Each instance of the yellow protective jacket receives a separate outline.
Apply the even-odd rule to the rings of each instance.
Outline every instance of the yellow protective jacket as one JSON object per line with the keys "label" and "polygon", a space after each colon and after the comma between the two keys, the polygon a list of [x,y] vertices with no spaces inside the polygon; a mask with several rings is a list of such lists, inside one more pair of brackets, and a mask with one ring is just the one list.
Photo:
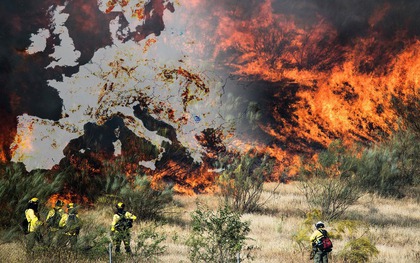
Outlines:
{"label": "yellow protective jacket", "polygon": [[319,228],[321,229],[318,229],[314,231],[309,239],[312,243],[315,243],[324,236],[321,232],[320,230],[324,230],[324,228]]}
{"label": "yellow protective jacket", "polygon": [[318,242],[323,236],[322,232],[321,231],[325,230],[324,228],[320,228],[316,230],[315,230],[311,236],[310,239],[311,243],[314,244]]}
{"label": "yellow protective jacket", "polygon": [[[47,221],[55,215],[55,213],[61,214],[60,215],[61,219],[63,215],[63,213],[64,213],[62,208],[57,209],[55,208],[51,209],[48,213],[46,219],[47,224],[49,222]],[[58,230],[59,225],[55,226],[50,226],[51,230]],[[59,223],[58,221],[57,223]]]}
{"label": "yellow protective jacket", "polygon": [[[69,226],[67,224],[69,216],[69,214],[65,213],[64,213],[61,218],[59,224],[59,228],[65,230],[65,234],[70,235],[78,235],[79,231],[81,227],[81,222],[80,224],[79,216],[76,214],[77,221],[75,225]],[[68,227],[72,228],[70,229],[66,228]]]}
{"label": "yellow protective jacket", "polygon": [[136,220],[137,217],[129,212],[125,212],[123,215],[115,214],[114,213],[113,220],[111,226],[111,230],[112,232],[117,231],[116,226],[119,221],[123,218],[127,219]]}
{"label": "yellow protective jacket", "polygon": [[38,229],[42,224],[38,217],[35,213],[33,209],[26,209],[25,211],[25,215],[28,222],[28,232],[31,233],[37,231]]}

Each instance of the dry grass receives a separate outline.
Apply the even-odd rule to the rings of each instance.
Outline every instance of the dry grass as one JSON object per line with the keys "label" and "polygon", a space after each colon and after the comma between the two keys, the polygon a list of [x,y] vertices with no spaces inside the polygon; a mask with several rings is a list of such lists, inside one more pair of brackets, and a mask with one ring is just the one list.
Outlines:
{"label": "dry grass", "polygon": [[[347,219],[358,220],[369,224],[369,233],[364,233],[371,237],[379,251],[379,256],[371,261],[375,263],[406,263],[420,262],[420,208],[415,199],[404,199],[400,200],[386,199],[371,195],[365,195],[346,213]],[[266,209],[258,214],[243,214],[243,220],[249,221],[251,230],[249,237],[248,245],[259,247],[254,252],[254,262],[266,263],[271,262],[309,262],[308,251],[301,251],[293,240],[293,235],[297,232],[305,217],[306,204],[303,196],[295,184],[289,184],[278,187],[276,195],[266,204]],[[218,197],[210,195],[202,195],[200,196],[176,196],[175,200],[179,205],[170,210],[171,221],[158,229],[160,232],[166,234],[167,238],[164,244],[166,248],[166,254],[160,257],[160,262],[189,262],[188,255],[188,248],[185,244],[189,234],[190,213],[196,209],[197,203],[201,203],[212,209],[216,209],[218,205]],[[25,252],[21,244],[17,243],[0,245],[0,262],[27,262]],[[111,223],[112,209],[107,207],[88,212],[100,222]],[[345,235],[341,240],[334,240],[334,250],[331,254],[331,262],[343,262],[338,259],[337,255],[343,248],[349,237]],[[136,223],[133,229],[132,247],[134,247],[136,234],[145,223]],[[268,190],[273,189],[275,184],[266,184],[263,199],[269,197]],[[334,222],[326,222],[328,229],[334,229]],[[81,211],[81,217],[87,216],[86,212]],[[75,262],[85,262],[77,257]],[[94,262],[109,262],[103,259]],[[123,262],[137,262],[128,259]],[[355,235],[363,235],[362,230]],[[70,255],[68,259],[74,259]]]}

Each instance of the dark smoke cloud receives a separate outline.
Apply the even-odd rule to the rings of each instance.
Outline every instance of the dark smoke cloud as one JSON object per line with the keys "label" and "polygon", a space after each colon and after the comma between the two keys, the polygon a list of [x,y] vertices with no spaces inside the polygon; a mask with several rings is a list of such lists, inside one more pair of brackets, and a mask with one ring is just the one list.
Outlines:
{"label": "dark smoke cloud", "polygon": [[[295,16],[296,20],[309,25],[315,22],[319,15],[334,26],[343,42],[349,41],[353,38],[362,36],[366,34],[371,30],[369,21],[375,13],[384,8],[389,7],[383,18],[375,25],[373,29],[381,33],[383,37],[390,38],[394,37],[397,32],[403,30],[407,33],[407,37],[416,37],[420,36],[420,16],[418,15],[420,11],[420,2],[416,0],[404,0],[400,1],[392,0],[374,0],[370,1],[360,0],[272,0],[272,6],[275,13]],[[253,17],[265,1],[257,0],[246,0],[242,1],[232,0],[218,1],[218,5],[213,5],[210,1],[206,3],[204,10],[213,9],[221,9],[231,11],[233,15],[245,21]]]}
{"label": "dark smoke cloud", "polygon": [[61,103],[56,91],[46,86],[45,80],[52,72],[45,71],[43,68],[50,63],[50,59],[46,56],[38,55],[30,57],[25,55],[24,51],[30,44],[30,38],[31,33],[35,33],[40,28],[45,28],[49,25],[45,16],[49,6],[54,4],[58,1],[2,1],[0,4],[0,18],[1,16],[0,29],[1,35],[0,48],[1,74],[0,83],[2,91],[8,99],[1,102],[1,107],[9,109],[9,112],[14,116],[24,113],[28,113],[49,119],[58,119],[60,114]]}
{"label": "dark smoke cloud", "polygon": [[382,19],[374,26],[374,30],[380,32],[382,36],[389,39],[395,37],[396,33],[403,30],[407,33],[407,37],[418,37],[420,34],[420,16],[418,15],[420,11],[420,2],[415,0],[404,0],[400,1],[378,0],[371,1],[357,0],[316,0],[312,1],[302,0],[293,0],[279,1],[273,1],[273,6],[277,12],[291,14],[309,23],[319,14],[334,26],[343,42],[347,42],[353,38],[362,36],[366,34],[371,30],[369,21],[375,13],[384,8],[388,7],[386,12]]}

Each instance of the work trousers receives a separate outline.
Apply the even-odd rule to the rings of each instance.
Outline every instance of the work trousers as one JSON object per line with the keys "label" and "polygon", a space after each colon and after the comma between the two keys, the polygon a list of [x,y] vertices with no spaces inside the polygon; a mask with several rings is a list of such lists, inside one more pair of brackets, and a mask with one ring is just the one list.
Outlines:
{"label": "work trousers", "polygon": [[131,240],[130,233],[127,229],[126,231],[124,231],[118,232],[120,231],[115,231],[113,238],[115,248],[115,252],[119,254],[120,250],[121,242],[125,243],[124,244],[125,249],[127,253],[131,253],[130,242]]}
{"label": "work trousers", "polygon": [[314,259],[314,263],[328,263],[328,252],[318,251],[316,251],[315,254]]}

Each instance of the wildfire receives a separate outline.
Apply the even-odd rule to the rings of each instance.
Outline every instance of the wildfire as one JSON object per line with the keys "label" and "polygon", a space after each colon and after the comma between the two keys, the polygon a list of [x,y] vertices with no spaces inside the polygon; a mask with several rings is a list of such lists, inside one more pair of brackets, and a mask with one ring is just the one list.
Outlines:
{"label": "wildfire", "polygon": [[[396,33],[397,39],[384,39],[376,27],[391,9],[388,3],[373,13],[369,21],[368,34],[355,38],[348,44],[340,44],[338,30],[322,16],[315,17],[316,23],[309,25],[294,15],[274,12],[273,1],[264,1],[250,16],[249,20],[242,20],[244,10],[233,9],[235,15],[218,10],[214,14],[219,22],[215,29],[214,50],[214,57],[222,61],[244,79],[251,77],[271,82],[286,81],[282,88],[274,92],[274,101],[271,107],[272,115],[276,122],[261,125],[262,130],[284,144],[299,149],[313,143],[326,147],[332,140],[340,138],[346,141],[373,141],[398,129],[397,122],[398,117],[393,110],[390,100],[393,95],[402,98],[408,94],[413,94],[419,83],[420,51],[420,40],[407,39],[402,31]],[[284,90],[289,88],[288,82],[297,86],[296,99],[288,108],[293,109],[291,116],[282,116],[282,109],[277,106],[275,100],[282,101]],[[289,145],[291,140],[305,142],[304,145]]]}
{"label": "wildfire", "polygon": [[[270,179],[281,178],[284,171],[294,176],[300,163],[298,155],[327,147],[334,139],[342,139],[344,143],[376,141],[398,129],[398,116],[391,103],[392,96],[403,100],[414,95],[420,83],[420,40],[400,27],[387,34],[384,21],[394,9],[394,2],[376,3],[364,23],[364,31],[346,35],[335,20],[314,3],[306,1],[234,1],[220,0],[216,6],[213,1],[203,0],[186,1],[100,0],[98,5],[85,3],[82,7],[69,3],[66,12],[70,12],[68,23],[71,27],[71,36],[96,36],[77,41],[74,48],[82,50],[80,69],[101,51],[117,48],[111,41],[117,41],[121,47],[132,41],[141,44],[138,53],[131,48],[115,54],[122,56],[107,65],[115,70],[94,79],[103,81],[97,102],[100,106],[94,115],[96,124],[103,125],[112,116],[122,116],[121,107],[124,101],[124,112],[132,112],[132,107],[141,106],[133,115],[125,119],[124,124],[134,130],[143,124],[149,127],[153,135],[162,125],[167,132],[158,135],[159,158],[167,163],[156,163],[157,170],[149,171],[157,188],[161,182],[173,183],[175,191],[189,195],[214,191],[213,186],[217,176],[205,159],[217,159],[217,154],[227,148],[245,152],[251,147],[276,159],[278,170]],[[211,132],[221,125],[206,128],[203,120],[208,111],[187,112],[194,104],[208,99],[214,85],[205,81],[206,70],[194,70],[201,64],[211,64],[211,70],[235,77],[244,82],[276,83],[268,93],[271,100],[263,106],[269,111],[257,127],[265,139],[255,138],[235,139],[233,132],[225,137]],[[204,161],[201,165],[187,164],[180,159],[188,157],[176,155],[175,160],[166,160],[164,145],[180,138],[171,128],[179,129],[188,124],[208,129],[196,138],[199,142],[193,146],[202,145]],[[13,155],[18,144],[20,156],[13,159],[20,161],[38,145],[33,143],[32,127],[25,127],[25,133],[17,133],[10,151]],[[148,152],[140,150],[145,145],[144,141],[129,145],[135,150],[122,149],[122,155],[136,154],[134,164],[126,164],[127,177],[131,179],[140,163],[153,159]],[[173,86],[182,88],[170,97],[179,97],[183,107],[177,110],[172,107],[175,100],[171,101],[157,93],[158,85],[167,87],[166,95]],[[157,60],[152,54],[161,47],[170,47],[183,55],[169,63],[163,53]],[[66,154],[70,164],[96,173],[100,170],[75,157]],[[121,95],[111,102],[118,111],[105,114],[110,107],[109,99],[119,91]],[[134,86],[138,97],[125,96],[125,92]],[[102,31],[96,26],[111,22],[114,27]],[[221,117],[228,119],[242,109],[235,109]],[[70,200],[75,196],[51,196],[51,202],[60,197]],[[107,53],[100,62],[91,63],[89,70],[105,61]],[[8,159],[6,151],[1,150],[0,161]],[[207,103],[204,107],[219,107],[219,103]],[[73,11],[79,8],[88,19]],[[308,10],[314,13],[310,17],[303,15]],[[147,76],[137,79],[141,70]],[[137,130],[137,134],[144,134],[145,128]],[[143,83],[149,81],[147,88],[140,88]],[[239,88],[229,87],[239,94]],[[116,15],[104,15],[112,12],[121,13]],[[175,7],[183,11],[177,14]],[[136,61],[134,54],[142,58]]]}
{"label": "wildfire", "polygon": [[63,193],[59,194],[54,194],[51,196],[49,198],[46,203],[46,205],[50,207],[54,207],[57,201],[58,200],[64,201],[62,202],[64,203],[63,207],[67,207],[65,206],[70,203],[83,204],[87,204],[89,200],[85,197],[82,197],[74,194],[68,193]]}
{"label": "wildfire", "polygon": [[165,168],[160,170],[153,173],[153,180],[152,182],[155,187],[157,187],[163,182],[170,182],[174,184],[173,187],[174,191],[181,194],[190,195],[194,195],[198,193],[209,193],[214,192],[215,188],[214,183],[217,173],[209,169],[209,167],[205,164],[195,168],[192,168],[186,165],[181,164],[171,160],[165,166]]}

